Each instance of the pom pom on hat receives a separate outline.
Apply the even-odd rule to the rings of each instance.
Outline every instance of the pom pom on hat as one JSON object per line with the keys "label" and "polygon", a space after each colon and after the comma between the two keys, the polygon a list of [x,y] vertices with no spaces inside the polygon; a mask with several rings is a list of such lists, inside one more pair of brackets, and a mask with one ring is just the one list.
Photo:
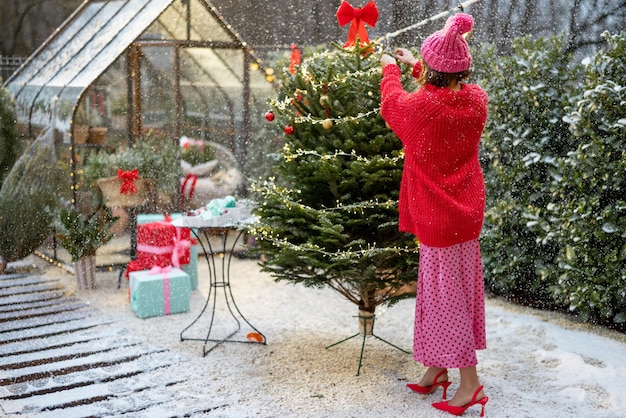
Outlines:
{"label": "pom pom on hat", "polygon": [[471,31],[473,27],[473,19],[471,15],[463,13],[459,13],[452,16],[448,18],[446,26],[453,27],[457,29],[460,35],[462,35]]}
{"label": "pom pom on hat", "polygon": [[471,31],[473,26],[473,19],[471,15],[463,13],[459,13],[449,17],[443,29],[429,36],[423,43],[421,47],[421,54],[427,65],[434,70],[445,73],[456,73],[464,71],[470,68],[472,59],[467,42],[463,35]]}

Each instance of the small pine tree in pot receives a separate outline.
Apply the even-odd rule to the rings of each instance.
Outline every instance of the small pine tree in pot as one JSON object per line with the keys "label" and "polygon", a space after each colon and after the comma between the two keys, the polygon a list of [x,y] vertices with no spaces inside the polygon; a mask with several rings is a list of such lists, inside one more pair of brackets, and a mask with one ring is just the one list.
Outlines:
{"label": "small pine tree in pot", "polygon": [[55,230],[55,236],[62,247],[68,251],[74,264],[78,287],[82,289],[95,289],[95,258],[97,249],[106,244],[113,237],[108,231],[118,218],[112,216],[111,210],[105,206],[101,206],[93,213],[86,216],[73,207],[62,208],[56,212],[52,225]]}

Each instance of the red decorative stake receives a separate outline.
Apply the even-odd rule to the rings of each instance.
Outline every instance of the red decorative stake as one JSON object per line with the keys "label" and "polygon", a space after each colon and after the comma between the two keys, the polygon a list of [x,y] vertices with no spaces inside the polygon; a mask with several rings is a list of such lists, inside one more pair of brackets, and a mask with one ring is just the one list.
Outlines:
{"label": "red decorative stake", "polygon": [[296,70],[296,66],[300,65],[301,63],[301,53],[296,44],[291,44],[291,53],[289,70],[291,74],[295,74]]}

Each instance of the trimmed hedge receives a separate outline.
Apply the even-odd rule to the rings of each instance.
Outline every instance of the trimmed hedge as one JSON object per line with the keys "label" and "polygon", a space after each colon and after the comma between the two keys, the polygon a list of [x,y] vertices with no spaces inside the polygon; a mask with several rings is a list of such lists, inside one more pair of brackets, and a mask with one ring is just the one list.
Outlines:
{"label": "trimmed hedge", "polygon": [[626,320],[626,282],[624,270],[626,251],[626,205],[624,201],[626,158],[624,138],[626,92],[625,35],[606,35],[609,47],[587,60],[584,69],[565,53],[564,37],[530,39],[526,37],[513,41],[510,56],[496,56],[493,49],[487,47],[475,56],[476,76],[490,96],[490,115],[484,136],[482,154],[488,198],[482,249],[484,254],[486,286],[492,292],[520,303],[547,308],[567,308],[587,321],[620,327]]}
{"label": "trimmed hedge", "polygon": [[574,148],[573,139],[563,118],[565,110],[574,94],[574,87],[569,81],[578,76],[578,69],[572,68],[570,57],[563,54],[564,38],[541,38],[534,40],[528,36],[513,41],[510,56],[496,56],[493,49],[487,48],[475,58],[478,81],[488,93],[490,102],[482,153],[488,201],[482,243],[485,265],[486,285],[492,292],[520,303],[541,307],[553,307],[554,303],[550,289],[554,282],[550,273],[559,250],[557,243],[544,239],[540,229],[530,227],[531,224],[544,222],[551,193],[550,186],[552,178],[558,175],[558,160]]}
{"label": "trimmed hedge", "polygon": [[543,237],[558,244],[557,268],[551,273],[556,283],[551,287],[554,298],[582,316],[585,321],[602,324],[616,324],[623,329],[626,322],[626,37],[625,33],[615,35],[605,34],[609,48],[586,61],[582,90],[573,106],[567,108],[566,119],[578,146],[560,162],[561,176],[554,179],[550,185],[553,199],[548,206],[548,224]]}

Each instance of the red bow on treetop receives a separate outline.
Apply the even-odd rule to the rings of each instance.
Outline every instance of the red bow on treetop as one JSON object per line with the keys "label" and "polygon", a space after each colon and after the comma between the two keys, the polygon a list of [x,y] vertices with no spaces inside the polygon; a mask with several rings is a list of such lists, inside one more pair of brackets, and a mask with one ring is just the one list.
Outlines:
{"label": "red bow on treetop", "polygon": [[134,181],[138,179],[138,169],[128,170],[130,171],[125,171],[121,169],[118,169],[117,178],[122,181],[120,192],[122,194],[134,194],[137,190]]}
{"label": "red bow on treetop", "polygon": [[343,45],[346,47],[354,46],[356,43],[357,34],[360,41],[361,45],[365,45],[369,43],[369,40],[365,26],[367,24],[372,27],[375,27],[378,17],[378,10],[373,0],[368,3],[362,8],[355,8],[346,1],[343,0],[336,14],[340,26],[344,26],[351,21],[347,42]]}

